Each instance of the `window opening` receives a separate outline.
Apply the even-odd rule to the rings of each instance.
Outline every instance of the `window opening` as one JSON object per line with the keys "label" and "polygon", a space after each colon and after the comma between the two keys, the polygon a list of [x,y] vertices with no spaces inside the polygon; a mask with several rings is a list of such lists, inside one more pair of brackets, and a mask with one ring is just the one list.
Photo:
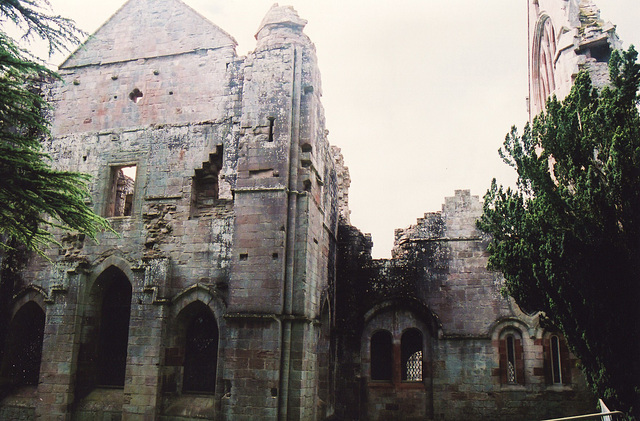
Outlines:
{"label": "window opening", "polygon": [[506,337],[507,355],[507,384],[517,384],[516,371],[516,367],[515,344],[515,340],[513,335],[509,335]]}
{"label": "window opening", "polygon": [[138,103],[139,99],[143,97],[143,93],[137,88],[134,88],[132,92],[130,92],[129,96],[130,100],[134,102],[134,103]]}
{"label": "window opening", "polygon": [[2,367],[2,377],[7,378],[10,383],[18,386],[29,385],[37,385],[39,380],[45,321],[45,313],[35,302],[31,301],[22,306],[16,314],[10,324],[9,333],[5,347],[5,356]]}
{"label": "window opening", "polygon": [[551,336],[551,351],[552,373],[552,380],[553,384],[561,384],[562,382],[561,368],[560,347],[559,338],[556,336]]}
{"label": "window opening", "polygon": [[137,169],[136,165],[129,165],[125,166],[116,166],[112,167],[110,194],[110,201],[108,207],[107,216],[131,216],[133,209],[133,202]]}
{"label": "window opening", "polygon": [[392,336],[390,332],[386,331],[377,331],[371,338],[370,348],[371,356],[371,379],[373,380],[392,381],[392,362],[393,358],[392,341]]}
{"label": "window opening", "polygon": [[190,217],[196,217],[210,212],[212,207],[216,204],[219,196],[219,173],[222,167],[222,161],[223,149],[221,145],[218,145],[215,152],[209,155],[209,161],[203,163],[201,168],[196,169],[193,179],[192,190],[191,208]]}
{"label": "window opening", "polygon": [[401,340],[402,374],[402,381],[409,381],[418,382],[423,380],[423,340],[422,333],[417,329],[410,329],[403,334]]}
{"label": "window opening", "polygon": [[215,391],[218,345],[218,327],[215,319],[208,309],[201,309],[193,318],[187,328],[185,350],[183,392],[204,392],[211,393]]}
{"label": "window opening", "polygon": [[273,142],[274,138],[273,130],[274,128],[275,117],[268,117],[269,125],[268,140],[269,142]]}
{"label": "window opening", "polygon": [[127,351],[130,315],[131,306],[132,288],[125,275],[114,271],[114,278],[104,293],[102,306],[99,347],[99,385],[106,386],[123,387],[125,378]]}

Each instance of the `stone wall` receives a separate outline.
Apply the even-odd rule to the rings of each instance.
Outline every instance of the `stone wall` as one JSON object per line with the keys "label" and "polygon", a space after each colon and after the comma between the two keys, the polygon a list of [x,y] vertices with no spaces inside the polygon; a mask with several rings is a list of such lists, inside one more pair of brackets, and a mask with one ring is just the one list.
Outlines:
{"label": "stone wall", "polygon": [[[90,207],[110,220],[113,230],[99,234],[99,243],[73,233],[56,233],[60,245],[46,250],[46,258],[27,254],[0,256],[20,267],[0,289],[0,303],[8,303],[8,328],[0,330],[0,343],[12,348],[0,365],[0,418],[53,420],[126,419],[196,420],[209,419],[482,420],[540,419],[590,411],[593,401],[561,336],[501,294],[502,277],[486,269],[488,240],[474,226],[483,209],[479,198],[462,189],[446,199],[441,212],[427,213],[409,228],[397,230],[391,259],[373,260],[371,237],[350,225],[348,202],[349,173],[339,149],[329,144],[321,100],[322,86],[313,44],[303,32],[306,23],[292,8],[273,5],[258,28],[256,50],[238,58],[233,38],[178,0],[130,0],[60,67],[62,79],[51,88],[54,117],[51,137],[44,146],[58,168],[92,174]],[[572,27],[556,40],[560,50],[552,92],[562,93],[581,64],[602,75],[602,46],[615,44],[614,34],[600,21],[589,2],[532,1],[532,25],[539,25],[538,36]],[[19,347],[13,335],[31,324],[43,330],[41,361],[27,363],[6,357]],[[37,381],[13,375],[8,368],[24,367]],[[127,189],[117,184],[128,173]],[[569,58],[570,45],[581,53]]]}
{"label": "stone wall", "polygon": [[[340,226],[338,275],[336,283],[335,304],[337,310],[335,332],[341,345],[337,352],[337,374],[346,377],[356,371],[356,379],[342,381],[343,392],[336,399],[336,413],[347,419],[386,419],[485,420],[542,419],[589,412],[594,402],[576,365],[576,359],[568,356],[563,361],[566,381],[561,384],[551,384],[548,371],[551,357],[545,343],[554,330],[542,326],[537,314],[526,314],[510,299],[500,293],[503,282],[499,274],[486,270],[488,240],[476,229],[475,222],[483,211],[479,198],[462,189],[446,199],[441,212],[427,214],[411,227],[397,231],[391,260],[372,260],[370,254],[371,242],[355,228],[344,225]],[[407,361],[403,353],[404,333],[416,329],[422,334],[422,381],[410,381],[401,376]],[[388,357],[374,358],[377,332],[390,332],[392,350]],[[507,381],[505,340],[509,335],[515,339],[514,382]],[[373,375],[376,362],[384,361],[392,367],[390,377],[381,379]],[[358,414],[352,409],[357,401]]]}
{"label": "stone wall", "polygon": [[[273,7],[258,28],[256,51],[238,58],[233,38],[178,0],[131,0],[109,20],[59,68],[63,79],[50,90],[54,111],[52,135],[45,145],[58,168],[91,174],[91,204],[94,211],[109,218],[114,231],[101,233],[97,242],[75,234],[57,235],[62,245],[46,251],[47,260],[33,255],[10,293],[13,312],[34,299],[46,314],[40,380],[23,391],[0,384],[9,393],[0,407],[4,416],[44,419],[236,419],[321,419],[317,407],[319,318],[333,276],[339,211],[348,214],[346,202],[349,175],[338,149],[329,146],[321,101],[322,88],[313,44],[302,31],[306,23],[291,7]],[[187,393],[185,374],[198,340],[189,333],[200,321],[213,318],[217,326],[214,385],[201,393]],[[127,338],[111,338],[104,327],[115,313],[106,297],[120,297],[130,286],[131,296],[122,324]],[[124,343],[125,354],[106,355],[109,339]],[[108,363],[115,370],[123,369],[124,382],[103,377]],[[119,182],[127,168],[134,168],[125,192]],[[125,196],[132,195],[129,208],[120,205]]]}

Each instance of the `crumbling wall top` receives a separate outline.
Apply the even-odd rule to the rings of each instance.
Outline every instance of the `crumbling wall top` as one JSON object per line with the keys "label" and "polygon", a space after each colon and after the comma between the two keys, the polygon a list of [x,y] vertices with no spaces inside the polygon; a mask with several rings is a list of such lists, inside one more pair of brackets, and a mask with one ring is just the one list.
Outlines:
{"label": "crumbling wall top", "polygon": [[600,16],[600,10],[592,0],[581,0],[579,7],[579,14],[580,26],[579,31],[581,35],[581,39],[580,44],[586,44],[601,40],[609,42],[613,48],[619,48],[619,40],[615,32],[615,27],[612,23],[603,21]]}
{"label": "crumbling wall top", "polygon": [[341,152],[341,149],[335,146],[331,146],[331,152],[335,166],[337,179],[337,193],[339,217],[342,222],[350,225],[350,214],[348,198],[350,183],[351,185],[351,180],[349,170],[344,162],[344,158]]}
{"label": "crumbling wall top", "polygon": [[300,18],[296,10],[291,6],[280,6],[276,2],[267,13],[261,23],[255,37],[259,41],[275,33],[279,36],[283,37],[292,36],[297,36],[301,35],[303,30],[307,23],[305,19]]}

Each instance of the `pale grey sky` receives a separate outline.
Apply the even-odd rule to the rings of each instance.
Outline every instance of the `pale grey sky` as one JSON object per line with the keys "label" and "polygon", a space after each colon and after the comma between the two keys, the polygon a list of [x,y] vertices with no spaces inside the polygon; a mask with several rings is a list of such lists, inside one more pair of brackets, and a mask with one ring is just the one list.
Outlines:
{"label": "pale grey sky", "polygon": [[[504,183],[511,183],[515,175],[499,158],[497,151],[511,125],[523,126],[527,119],[525,100],[527,88],[526,0],[280,0],[280,5],[293,5],[302,17],[309,21],[305,31],[316,45],[323,82],[323,100],[331,143],[341,148],[351,174],[350,204],[352,224],[373,235],[375,257],[388,257],[392,246],[394,229],[408,227],[425,213],[440,210],[445,196],[452,196],[455,189],[470,189],[473,195],[483,196],[493,177]],[[237,54],[244,55],[255,47],[254,33],[274,0],[184,0],[189,5],[233,36],[238,42]],[[91,34],[123,4],[125,0],[51,0],[55,12],[74,19],[81,28]],[[640,0],[596,0],[604,19],[618,25],[618,33],[625,43],[640,46]]]}

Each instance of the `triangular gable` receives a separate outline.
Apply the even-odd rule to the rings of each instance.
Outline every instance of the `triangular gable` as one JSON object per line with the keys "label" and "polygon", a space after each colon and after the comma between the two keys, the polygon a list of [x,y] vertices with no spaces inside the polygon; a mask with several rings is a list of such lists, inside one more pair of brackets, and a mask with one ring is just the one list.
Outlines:
{"label": "triangular gable", "polygon": [[201,49],[213,49],[228,46],[235,47],[238,43],[230,35],[179,0],[129,0],[59,67],[62,69],[104,63],[111,63],[178,54]]}

